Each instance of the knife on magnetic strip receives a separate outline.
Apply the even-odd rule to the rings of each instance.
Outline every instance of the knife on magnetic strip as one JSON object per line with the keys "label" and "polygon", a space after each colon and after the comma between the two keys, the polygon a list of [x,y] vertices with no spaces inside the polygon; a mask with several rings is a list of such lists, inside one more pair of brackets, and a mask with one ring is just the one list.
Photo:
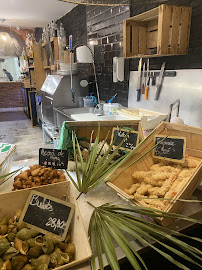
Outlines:
{"label": "knife on magnetic strip", "polygon": [[148,98],[149,85],[150,81],[149,74],[149,58],[147,61],[147,69],[146,82],[144,96],[145,100],[149,99]]}
{"label": "knife on magnetic strip", "polygon": [[163,76],[165,68],[165,66],[166,62],[165,61],[162,65],[158,81],[157,88],[154,100],[158,100],[160,95],[161,89],[162,88]]}
{"label": "knife on magnetic strip", "polygon": [[138,73],[137,84],[137,91],[136,89],[137,93],[137,101],[140,101],[141,91],[141,76],[142,62],[142,57],[139,61]]}

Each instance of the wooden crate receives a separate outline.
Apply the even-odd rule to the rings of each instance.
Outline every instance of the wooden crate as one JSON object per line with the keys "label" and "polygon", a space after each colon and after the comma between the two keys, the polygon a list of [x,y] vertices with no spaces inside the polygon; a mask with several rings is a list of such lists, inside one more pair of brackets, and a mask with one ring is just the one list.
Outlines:
{"label": "wooden crate", "polygon": [[[132,173],[136,171],[148,171],[152,165],[156,163],[154,158],[152,156],[152,151],[143,158],[121,173],[119,173],[120,170],[130,164],[136,159],[148,150],[154,145],[154,135],[166,135],[166,128],[169,136],[179,136],[186,137],[187,143],[186,154],[197,159],[202,159],[202,129],[193,127],[162,122],[153,132],[153,136],[150,137],[130,159],[113,173],[118,173],[118,175],[114,176],[107,184],[124,198],[128,199],[131,197],[123,191],[130,188],[134,181],[132,177]],[[173,199],[188,199],[191,195],[202,179],[202,162],[201,160],[198,166],[186,184],[183,188]],[[184,203],[180,201],[176,201],[178,202],[168,204],[165,210],[166,212],[170,212],[177,213],[182,207]],[[173,221],[170,219],[162,219],[158,221],[165,227]]]}
{"label": "wooden crate", "polygon": [[[140,135],[140,140],[141,142],[144,138],[143,131],[140,120],[122,120],[118,121],[73,121],[75,122],[71,121],[65,122],[75,131],[78,138],[84,137],[88,138],[87,139],[89,143],[91,135],[93,129],[94,130],[92,138],[94,142],[96,137],[98,128],[98,124],[100,123],[100,141],[104,140],[105,139],[108,132],[109,130],[110,132],[107,139],[107,143],[110,143],[111,139],[112,131],[114,127],[128,127],[132,128],[136,131],[139,131]],[[75,163],[72,161],[68,161],[68,170],[73,171],[71,170],[75,170]]]}
{"label": "wooden crate", "polygon": [[190,29],[192,9],[191,7],[177,6],[172,6],[163,4],[158,7],[136,16],[130,18],[123,21],[123,38],[124,58],[153,57],[175,55],[180,55],[187,54],[189,46]]}
{"label": "wooden crate", "polygon": [[64,182],[36,188],[18,191],[7,193],[0,195],[0,200],[5,203],[0,205],[0,218],[6,216],[11,216],[11,217],[15,214],[16,210],[23,209],[25,205],[27,199],[29,195],[32,190],[36,190],[45,194],[52,196],[61,200],[65,201],[65,200],[75,205],[75,211],[70,227],[72,239],[76,246],[76,252],[75,261],[60,267],[54,268],[60,270],[64,269],[68,269],[76,265],[78,265],[90,259],[92,255],[92,252],[88,240],[84,227],[81,215],[74,195],[72,186],[70,182]]}
{"label": "wooden crate", "polygon": [[26,88],[30,88],[31,86],[30,81],[30,77],[26,78],[24,80],[24,87]]}

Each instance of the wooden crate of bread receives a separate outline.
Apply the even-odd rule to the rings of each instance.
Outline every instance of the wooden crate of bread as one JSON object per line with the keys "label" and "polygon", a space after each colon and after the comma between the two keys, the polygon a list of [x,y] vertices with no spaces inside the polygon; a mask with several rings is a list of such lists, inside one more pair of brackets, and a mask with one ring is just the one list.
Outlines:
{"label": "wooden crate of bread", "polygon": [[[139,139],[141,142],[144,138],[142,126],[140,121],[138,120],[122,120],[118,121],[99,121],[101,122],[95,121],[85,121],[87,122],[81,121],[72,121],[66,122],[72,129],[76,134],[78,138],[82,138],[83,137],[87,138],[87,141],[90,142],[90,141],[92,130],[94,131],[92,137],[93,142],[97,136],[97,132],[99,123],[100,123],[100,141],[102,141],[105,139],[108,132],[109,130],[109,134],[107,139],[107,143],[110,144],[112,132],[113,128],[120,127],[118,128],[124,127],[128,127],[134,129],[134,130],[139,132]],[[68,170],[75,170],[75,164],[73,161],[69,161],[68,164]]]}
{"label": "wooden crate of bread", "polygon": [[191,17],[192,11],[192,7],[177,6],[167,5],[163,4],[155,8],[143,13],[130,18],[123,21],[123,36],[124,56],[125,58],[146,57],[152,57],[188,54],[190,31]]}
{"label": "wooden crate of bread", "polygon": [[13,217],[17,210],[23,210],[28,197],[31,191],[34,190],[56,198],[65,201],[69,202],[75,205],[75,209],[74,213],[69,230],[71,235],[72,241],[75,245],[76,249],[75,257],[74,261],[55,268],[53,269],[68,269],[77,266],[77,267],[73,269],[79,269],[79,265],[84,262],[90,260],[92,253],[90,246],[84,227],[81,215],[74,195],[72,186],[70,182],[66,182],[62,183],[57,183],[57,184],[30,189],[18,191],[2,194],[0,196],[0,200],[4,202],[4,203],[0,205],[0,218],[5,217]]}
{"label": "wooden crate of bread", "polygon": [[[132,201],[141,205],[159,209],[168,212],[177,213],[183,206],[184,202],[181,201],[173,201],[179,199],[188,199],[191,195],[202,179],[202,129],[193,127],[162,122],[154,131],[152,135],[128,161],[114,172],[114,176],[111,180],[107,182],[108,185],[121,195],[127,199],[132,198],[136,200]],[[147,155],[124,171],[119,173],[120,170],[130,164],[154,145],[154,135],[167,135],[171,136],[186,137],[186,159],[184,164],[182,164],[159,160],[153,157],[153,152],[148,153]],[[163,226],[167,226],[172,221],[169,219],[160,219],[158,220]],[[172,203],[170,200],[147,199],[149,197],[155,198],[155,196],[169,199],[173,199]],[[169,174],[164,174],[173,172],[173,175]],[[157,173],[161,173],[161,175],[157,175]],[[158,180],[159,182],[154,182]]]}

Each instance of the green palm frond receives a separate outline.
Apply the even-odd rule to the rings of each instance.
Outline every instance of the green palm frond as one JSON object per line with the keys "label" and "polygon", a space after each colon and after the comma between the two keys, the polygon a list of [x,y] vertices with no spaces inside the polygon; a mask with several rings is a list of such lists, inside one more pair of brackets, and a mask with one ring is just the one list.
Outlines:
{"label": "green palm frond", "polygon": [[[74,154],[74,159],[76,167],[76,172],[77,182],[73,179],[67,170],[67,174],[72,182],[76,188],[80,193],[79,197],[82,193],[86,193],[91,190],[97,187],[101,184],[116,176],[117,175],[112,173],[119,167],[125,163],[153,134],[152,133],[143,141],[135,148],[130,152],[125,155],[120,157],[116,160],[114,160],[120,148],[124,142],[126,138],[130,132],[130,129],[120,143],[116,148],[110,155],[111,150],[112,151],[115,138],[109,146],[109,148],[106,152],[99,161],[98,158],[101,154],[101,150],[105,143],[109,134],[108,133],[100,149],[98,148],[100,133],[100,126],[99,124],[97,135],[93,145],[89,150],[89,154],[88,161],[84,162],[81,149],[75,132],[72,133],[73,146]],[[129,165],[121,170],[119,173],[126,169],[138,161],[154,149],[158,144],[162,142],[165,138],[163,138],[160,142],[144,153]],[[92,135],[91,137],[91,143],[92,141]],[[78,150],[78,156],[76,155]]]}
{"label": "green palm frond", "polygon": [[[135,215],[136,214],[146,215],[152,217],[154,216],[159,217],[172,217],[177,219],[181,219],[201,224],[202,222],[177,214],[168,213],[158,210],[140,206],[128,205],[103,204],[102,206],[95,208],[91,218],[88,232],[93,253],[92,262],[92,270],[96,269],[95,262],[96,253],[97,255],[100,269],[103,269],[103,264],[102,255],[104,252],[110,265],[113,270],[118,270],[120,269],[112,240],[115,240],[130,262],[135,270],[148,269],[145,263],[138,253],[123,234],[126,233],[130,235],[142,244],[150,247],[171,262],[180,268],[186,270],[190,269],[188,267],[176,259],[176,255],[181,259],[199,267],[202,268],[201,260],[202,262],[202,252],[196,248],[179,239],[179,237],[190,238],[195,241],[202,242],[202,240],[194,237],[190,237],[183,234],[161,226]],[[167,250],[171,255],[166,252],[162,251],[161,247]],[[157,247],[154,243],[158,243],[159,247]],[[175,247],[171,246],[174,244]]]}
{"label": "green palm frond", "polygon": [[19,168],[21,169],[18,169],[14,171],[7,174],[3,175],[0,176],[0,180],[4,179],[5,177],[5,180],[0,184],[2,184],[13,176],[23,168]]}

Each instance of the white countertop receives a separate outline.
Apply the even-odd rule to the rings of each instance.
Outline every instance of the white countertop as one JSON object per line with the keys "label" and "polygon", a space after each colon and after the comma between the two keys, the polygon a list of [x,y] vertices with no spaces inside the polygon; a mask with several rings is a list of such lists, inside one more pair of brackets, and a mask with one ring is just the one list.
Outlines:
{"label": "white countertop", "polygon": [[93,113],[82,113],[78,114],[71,114],[71,118],[76,121],[102,121],[119,120],[128,120],[129,118],[118,115],[105,115],[99,116]]}

